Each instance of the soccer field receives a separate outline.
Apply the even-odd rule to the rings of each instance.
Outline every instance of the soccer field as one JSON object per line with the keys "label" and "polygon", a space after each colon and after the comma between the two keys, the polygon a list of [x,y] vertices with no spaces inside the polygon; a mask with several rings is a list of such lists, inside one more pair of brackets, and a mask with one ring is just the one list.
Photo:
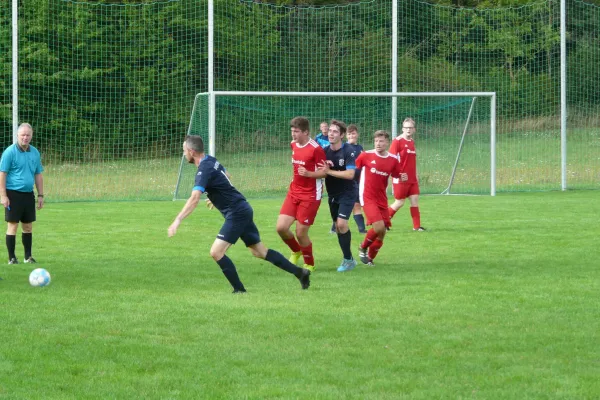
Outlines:
{"label": "soccer field", "polygon": [[[428,232],[412,232],[408,208],[398,212],[374,268],[360,267],[344,275],[335,271],[342,257],[335,236],[329,234],[328,210],[324,203],[311,233],[317,266],[310,290],[302,291],[297,280],[263,261],[255,260],[240,243],[229,252],[249,293],[235,296],[208,252],[223,219],[218,212],[201,208],[184,221],[175,237],[167,239],[167,229],[184,202],[49,203],[39,214],[34,231],[34,256],[52,275],[53,282],[46,288],[30,288],[27,278],[32,266],[24,264],[0,266],[0,380],[0,399],[447,399],[591,399],[600,397],[600,276],[598,242],[599,235],[600,191],[505,194],[497,196],[424,196],[421,200],[422,221]],[[281,199],[251,200],[265,245],[289,255],[274,230]],[[358,248],[359,236],[352,221],[353,249]],[[22,248],[18,237],[17,254],[22,260]]]}

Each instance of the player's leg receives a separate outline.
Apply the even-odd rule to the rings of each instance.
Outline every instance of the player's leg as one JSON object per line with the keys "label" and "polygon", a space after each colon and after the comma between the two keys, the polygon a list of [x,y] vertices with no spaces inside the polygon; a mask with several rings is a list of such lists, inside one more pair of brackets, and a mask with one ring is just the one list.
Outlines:
{"label": "player's leg", "polygon": [[404,204],[407,197],[406,191],[407,187],[401,183],[395,178],[393,181],[393,192],[394,202],[389,206],[388,211],[391,220],[395,214]]}
{"label": "player's leg", "polygon": [[362,213],[362,209],[359,202],[354,203],[353,212],[353,217],[358,228],[359,233],[363,234],[366,233],[365,221]]}
{"label": "player's leg", "polygon": [[243,207],[228,215],[223,224],[210,250],[211,257],[217,262],[223,273],[234,289],[233,293],[245,292],[246,290],[240,279],[235,266],[231,259],[225,253],[233,243],[234,245],[243,233],[245,228],[249,221],[252,221],[252,210],[248,203],[247,207]]}
{"label": "player's leg", "polygon": [[5,209],[5,220],[7,223],[6,240],[5,238],[8,255],[8,264],[18,264],[18,260],[15,253],[16,243],[16,236],[18,229],[19,222],[23,214],[24,204],[19,192],[8,190],[6,190],[8,199],[9,197],[10,207]]}
{"label": "player's leg", "polygon": [[363,250],[360,255],[361,262],[367,265],[374,265],[373,261],[383,244],[383,240],[390,225],[390,219],[387,207],[370,207],[369,212],[373,221],[371,230],[367,234],[361,246]]}
{"label": "player's leg", "polygon": [[246,290],[240,279],[235,266],[231,259],[225,254],[227,250],[232,244],[222,239],[217,238],[211,247],[210,252],[211,257],[215,260],[221,269],[224,275],[231,285],[233,289],[233,293],[246,292]]}
{"label": "player's leg", "polygon": [[[332,219],[332,225],[331,225],[329,233],[332,234],[338,233],[337,232],[336,227],[337,213],[335,214],[332,213],[331,215]],[[335,203],[335,199],[332,197],[328,197],[328,203],[330,207],[330,212],[331,210],[331,204],[334,203]]]}
{"label": "player's leg", "polygon": [[[266,248],[263,243],[259,241],[259,242],[247,246],[251,252],[255,257],[263,259],[283,270],[292,274],[297,277],[300,281],[302,289],[307,289],[310,285],[310,271],[299,267],[293,264],[289,261],[280,253],[274,250]],[[242,239],[244,240],[248,237],[243,235]],[[258,230],[256,230],[257,234]]]}
{"label": "player's leg", "polygon": [[341,272],[345,272],[354,269],[357,264],[352,255],[351,248],[351,233],[348,222],[354,206],[354,198],[350,197],[344,198],[342,197],[339,201],[337,209],[337,223],[336,227],[339,244],[343,254],[343,259],[341,264],[336,271]]}
{"label": "player's leg", "polygon": [[368,264],[368,250],[369,248],[377,238],[378,234],[373,227],[373,223],[382,220],[381,213],[379,209],[376,204],[364,203],[363,206],[363,210],[367,220],[367,225],[371,225],[371,228],[367,232],[359,248],[359,257],[362,263]]}
{"label": "player's leg", "polygon": [[33,223],[24,223],[24,221],[21,225],[22,231],[22,242],[24,249],[24,263],[36,263],[35,259],[32,256],[32,229]]}
{"label": "player's leg", "polygon": [[299,203],[288,193],[281,208],[276,227],[277,232],[284,242],[290,249],[292,253],[289,259],[292,263],[296,264],[302,255],[300,245],[290,228],[296,219],[296,216]]}
{"label": "player's leg", "polygon": [[383,240],[386,234],[389,223],[389,215],[388,218],[381,221],[377,221],[376,223],[373,223],[373,230],[376,232],[377,236],[371,245],[368,250],[369,265],[374,265],[373,261],[376,257],[379,251],[383,245]]}
{"label": "player's leg", "polygon": [[405,199],[394,199],[394,201],[389,207],[389,211],[390,217],[393,217],[398,210],[404,205],[405,201]]}
{"label": "player's leg", "polygon": [[32,256],[32,231],[33,223],[36,219],[36,203],[34,194],[32,193],[26,193],[22,196],[24,204],[23,211],[21,218],[22,238],[22,242],[24,249],[24,263],[36,263],[35,259]]}
{"label": "player's leg", "polygon": [[426,231],[421,225],[419,205],[418,202],[420,193],[418,183],[412,185],[408,196],[410,204],[410,212],[413,222],[413,231]]}
{"label": "player's leg", "polygon": [[304,268],[308,269],[314,273],[315,265],[312,247],[312,244],[308,235],[309,228],[314,222],[320,205],[320,201],[305,201],[298,205],[298,211],[296,225],[296,236],[301,249],[304,260]]}
{"label": "player's leg", "polygon": [[9,258],[8,264],[19,264],[15,254],[16,242],[16,235],[18,228],[18,222],[7,221],[6,241],[6,245],[8,253],[8,260]]}
{"label": "player's leg", "polygon": [[332,221],[332,227],[331,225],[329,233],[332,234],[336,233],[336,221]]}

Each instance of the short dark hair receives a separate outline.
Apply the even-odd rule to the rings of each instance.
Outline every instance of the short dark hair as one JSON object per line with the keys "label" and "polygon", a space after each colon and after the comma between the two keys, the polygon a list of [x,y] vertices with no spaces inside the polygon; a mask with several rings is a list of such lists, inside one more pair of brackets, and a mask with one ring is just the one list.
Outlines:
{"label": "short dark hair", "polygon": [[304,132],[308,132],[310,127],[309,120],[305,117],[300,116],[293,118],[290,122],[290,127],[293,128],[297,128]]}
{"label": "short dark hair", "polygon": [[345,135],[347,130],[346,125],[343,121],[332,119],[330,123],[329,122],[330,127],[331,125],[335,125],[339,127],[341,135]]}
{"label": "short dark hair", "polygon": [[374,139],[381,137],[382,137],[388,140],[390,139],[390,136],[388,132],[384,130],[377,130],[374,134]]}
{"label": "short dark hair", "polygon": [[358,133],[358,128],[356,124],[351,124],[347,126],[347,132],[354,131]]}
{"label": "short dark hair", "polygon": [[198,153],[204,153],[204,144],[203,140],[200,136],[196,135],[187,135],[185,139],[185,141],[186,147],[197,152]]}

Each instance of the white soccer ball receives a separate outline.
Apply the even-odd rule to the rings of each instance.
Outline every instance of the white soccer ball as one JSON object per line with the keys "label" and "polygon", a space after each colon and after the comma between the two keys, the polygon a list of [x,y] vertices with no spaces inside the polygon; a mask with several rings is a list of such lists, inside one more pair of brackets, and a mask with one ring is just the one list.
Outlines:
{"label": "white soccer ball", "polygon": [[43,287],[49,285],[51,281],[51,277],[49,273],[45,269],[41,268],[37,268],[30,273],[29,280],[30,284],[35,287]]}

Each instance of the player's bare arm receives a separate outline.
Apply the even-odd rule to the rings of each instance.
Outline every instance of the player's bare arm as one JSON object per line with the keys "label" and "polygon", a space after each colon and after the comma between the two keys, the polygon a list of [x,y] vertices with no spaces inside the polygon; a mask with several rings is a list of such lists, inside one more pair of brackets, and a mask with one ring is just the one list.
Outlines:
{"label": "player's bare arm", "polygon": [[324,178],[327,174],[321,170],[313,171],[309,171],[304,167],[299,167],[298,169],[298,173],[300,176],[317,179]]}
{"label": "player's bare arm", "polygon": [[6,172],[0,172],[0,189],[1,203],[4,208],[5,208],[9,207],[10,203],[6,191],[6,176],[7,176]]}
{"label": "player's bare arm", "polygon": [[35,184],[38,196],[37,199],[37,208],[39,211],[42,207],[43,209],[44,201],[43,178],[42,174],[36,174],[34,177]]}
{"label": "player's bare arm", "polygon": [[331,161],[327,160],[327,161],[322,163],[318,163],[318,171],[323,171],[327,175],[338,178],[350,180],[354,179],[355,175],[354,169],[350,169],[342,171],[336,171],[330,169],[330,165]]}
{"label": "player's bare arm", "polygon": [[171,237],[175,235],[179,226],[183,220],[193,212],[199,203],[202,192],[198,190],[194,190],[181,211],[177,216],[172,224],[168,227],[168,236]]}

